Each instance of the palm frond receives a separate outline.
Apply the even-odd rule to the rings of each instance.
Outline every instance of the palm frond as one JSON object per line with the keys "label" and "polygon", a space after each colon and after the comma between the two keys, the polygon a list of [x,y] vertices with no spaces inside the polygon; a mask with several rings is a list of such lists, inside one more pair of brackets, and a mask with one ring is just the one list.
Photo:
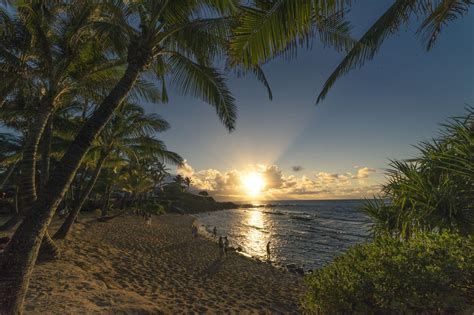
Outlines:
{"label": "palm frond", "polygon": [[176,85],[185,95],[191,95],[200,98],[214,107],[219,117],[230,132],[235,128],[236,112],[235,100],[227,87],[224,76],[215,69],[203,66],[177,53],[173,53],[169,58],[170,63],[172,70],[170,74],[172,78],[172,83]]}

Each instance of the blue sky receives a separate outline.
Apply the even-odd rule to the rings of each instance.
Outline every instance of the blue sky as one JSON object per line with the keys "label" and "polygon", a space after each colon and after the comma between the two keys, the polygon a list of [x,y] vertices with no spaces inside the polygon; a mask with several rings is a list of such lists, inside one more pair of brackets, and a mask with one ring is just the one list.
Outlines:
{"label": "blue sky", "polygon": [[[236,131],[228,133],[211,107],[195,99],[170,92],[169,104],[145,105],[148,112],[158,113],[171,123],[172,129],[159,135],[169,149],[179,153],[188,161],[180,172],[193,178],[195,189],[206,189],[219,199],[245,199],[246,178],[253,172],[265,179],[265,187],[259,196],[250,196],[261,199],[320,199],[369,197],[377,192],[390,159],[411,158],[415,152],[413,145],[436,136],[440,124],[449,117],[463,114],[466,106],[474,106],[474,43],[474,12],[465,17],[452,23],[442,32],[435,47],[428,54],[415,34],[419,20],[386,41],[376,58],[360,69],[353,71],[337,82],[324,101],[316,107],[315,100],[325,80],[344,56],[329,48],[325,48],[316,40],[311,50],[301,49],[294,60],[276,60],[263,67],[272,87],[274,98],[270,101],[263,86],[252,78],[230,78],[230,85],[238,104],[238,117]],[[354,37],[358,38],[393,1],[356,1],[349,15]],[[297,172],[293,170],[294,165],[302,169]]]}
{"label": "blue sky", "polygon": [[[474,78],[473,49],[474,17],[472,12],[467,16],[451,24],[441,35],[435,47],[427,54],[415,33],[418,22],[387,40],[377,57],[361,69],[353,71],[336,83],[325,101],[316,106],[315,99],[325,80],[343,56],[328,48],[322,48],[317,40],[310,51],[300,50],[295,60],[277,60],[263,66],[274,93],[273,101],[268,100],[265,89],[252,78],[233,78],[230,85],[238,103],[238,118],[236,131],[229,134],[219,122],[211,107],[196,100],[171,93],[169,104],[149,106],[149,110],[161,115],[171,123],[172,129],[161,136],[171,150],[178,152],[186,159],[194,174],[209,169],[223,173],[233,170],[241,170],[257,165],[276,165],[284,176],[308,177],[313,179],[320,172],[334,174],[355,173],[356,166],[376,169],[370,176],[370,184],[379,183],[383,180],[383,169],[387,167],[389,158],[408,158],[415,153],[412,145],[435,136],[441,122],[452,116],[463,114],[465,106],[474,104],[473,90]],[[358,36],[387,8],[391,1],[362,1],[355,4],[350,14],[354,35]],[[297,174],[291,169],[296,164],[304,169]]]}

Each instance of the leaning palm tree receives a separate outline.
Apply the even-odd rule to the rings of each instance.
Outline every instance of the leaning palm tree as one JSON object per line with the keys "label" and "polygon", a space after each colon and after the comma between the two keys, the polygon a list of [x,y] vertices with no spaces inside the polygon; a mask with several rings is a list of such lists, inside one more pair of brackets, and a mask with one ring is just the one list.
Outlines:
{"label": "leaning palm tree", "polygon": [[[29,92],[27,96],[32,114],[27,126],[21,161],[19,162],[20,176],[18,191],[20,217],[28,214],[38,194],[36,179],[38,149],[45,127],[48,131],[46,137],[50,134],[52,115],[59,105],[70,100],[70,95],[78,92],[83,83],[99,72],[113,66],[106,57],[104,47],[93,43],[95,39],[86,27],[98,6],[92,2],[77,2],[70,4],[63,2],[24,1],[15,3],[16,14],[11,18],[8,10],[2,10],[2,33],[6,39],[5,44],[0,46],[0,66],[2,77],[8,78],[7,84],[2,87],[2,104],[17,100],[27,88]],[[47,232],[44,237],[43,256],[58,257],[60,253]],[[48,163],[43,163],[42,189],[47,181]],[[48,161],[47,145],[45,148],[43,161]],[[21,45],[9,43],[16,43],[21,39],[26,41]]]}
{"label": "leaning palm tree", "polygon": [[[11,219],[17,222],[28,213],[30,207],[37,198],[38,193],[37,188],[44,190],[50,171],[50,144],[53,126],[52,122],[58,110],[75,102],[80,101],[87,105],[88,99],[102,97],[119,79],[126,61],[122,54],[111,54],[110,47],[107,39],[98,42],[90,28],[93,17],[97,18],[98,4],[90,1],[75,2],[71,4],[59,1],[53,2],[24,1],[16,5],[16,18],[10,18],[8,10],[3,13],[1,25],[5,27],[6,40],[0,48],[0,72],[3,77],[11,79],[2,91],[2,102],[4,108],[19,104],[24,109],[27,105],[28,119],[25,129],[25,139],[22,157],[19,163],[20,174],[19,189],[19,214]],[[139,80],[132,89],[131,95],[149,101],[156,101],[160,98],[150,84],[144,84]],[[58,257],[59,251],[46,231],[42,257],[51,258]],[[37,161],[41,154],[41,167],[37,167]],[[41,179],[39,185],[35,182],[37,178]],[[22,45],[16,44],[23,41]]]}
{"label": "leaning palm tree", "polygon": [[[222,38],[227,35],[228,23],[225,15],[235,11],[235,1],[227,0],[196,0],[156,1],[147,0],[138,2],[103,1],[92,27],[96,40],[104,42],[108,39],[114,40],[114,45],[110,48],[123,52],[126,56],[127,64],[121,77],[103,100],[99,102],[96,109],[81,129],[51,174],[48,182],[44,188],[47,194],[41,194],[32,204],[30,212],[17,229],[4,253],[0,258],[1,273],[0,278],[0,311],[10,313],[21,312],[25,295],[41,241],[55,211],[92,143],[134,86],[142,73],[149,71],[163,81],[167,78],[184,93],[198,97],[215,107],[217,114],[229,130],[234,129],[235,117],[235,107],[234,100],[226,85],[224,76],[213,67],[215,57],[225,52],[225,46]],[[105,56],[114,56],[111,52]]]}
{"label": "leaning palm tree", "polygon": [[239,22],[233,30],[233,38],[230,46],[231,52],[231,63],[248,67],[261,64],[282,56],[288,58],[294,57],[298,46],[308,47],[312,38],[318,36],[323,44],[333,47],[339,51],[344,51],[348,53],[327,80],[316,101],[322,101],[336,81],[348,72],[363,65],[374,58],[385,40],[389,37],[399,32],[401,28],[416,19],[421,21],[417,32],[421,37],[428,51],[432,48],[442,30],[453,21],[466,15],[470,7],[474,2],[470,0],[394,0],[392,4],[365,33],[358,41],[353,41],[349,35],[350,27],[345,18],[347,10],[356,2],[348,0],[326,1],[298,0],[261,1],[253,0],[245,7],[239,17]]}
{"label": "leaning palm tree", "polygon": [[82,207],[92,191],[101,173],[103,167],[111,156],[115,156],[115,161],[120,161],[124,157],[133,158],[138,156],[151,155],[156,159],[178,164],[183,161],[176,153],[168,151],[163,143],[154,138],[155,133],[164,131],[169,128],[168,123],[157,115],[151,114],[145,114],[143,108],[126,102],[105,127],[95,142],[89,153],[96,155],[96,163],[93,169],[88,182],[82,191],[79,192],[79,197],[74,203],[72,208],[64,222],[54,236],[54,238],[61,239],[66,238]]}

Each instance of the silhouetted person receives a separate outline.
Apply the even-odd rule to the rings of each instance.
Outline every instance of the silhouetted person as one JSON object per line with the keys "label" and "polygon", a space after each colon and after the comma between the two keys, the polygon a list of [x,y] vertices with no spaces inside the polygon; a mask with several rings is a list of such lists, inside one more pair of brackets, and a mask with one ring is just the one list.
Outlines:
{"label": "silhouetted person", "polygon": [[214,237],[217,237],[217,229],[215,226],[213,229],[213,233]]}
{"label": "silhouetted person", "polygon": [[218,241],[219,247],[219,251],[221,256],[223,256],[225,253],[224,244],[224,240],[222,236],[219,237],[219,243]]}
{"label": "silhouetted person", "polygon": [[270,246],[271,242],[269,240],[266,246],[267,256],[267,260],[270,260],[270,254],[271,254],[270,250]]}
{"label": "silhouetted person", "polygon": [[229,242],[227,236],[225,236],[223,241],[224,243],[224,254],[227,258],[227,252],[229,248]]}

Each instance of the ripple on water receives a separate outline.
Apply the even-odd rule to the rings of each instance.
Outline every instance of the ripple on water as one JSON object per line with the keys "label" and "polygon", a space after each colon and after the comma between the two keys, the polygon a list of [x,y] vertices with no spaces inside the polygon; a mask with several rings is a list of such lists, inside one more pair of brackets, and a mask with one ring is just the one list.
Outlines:
{"label": "ripple on water", "polygon": [[216,226],[219,235],[228,235],[232,245],[236,247],[240,246],[246,254],[262,259],[266,258],[266,242],[271,241],[270,249],[272,262],[285,265],[292,264],[302,266],[306,269],[318,268],[328,263],[352,245],[363,242],[367,239],[370,226],[370,219],[356,209],[361,205],[361,201],[314,201],[275,202],[269,207],[264,207],[244,209],[226,210],[198,215],[198,219],[211,231]]}

